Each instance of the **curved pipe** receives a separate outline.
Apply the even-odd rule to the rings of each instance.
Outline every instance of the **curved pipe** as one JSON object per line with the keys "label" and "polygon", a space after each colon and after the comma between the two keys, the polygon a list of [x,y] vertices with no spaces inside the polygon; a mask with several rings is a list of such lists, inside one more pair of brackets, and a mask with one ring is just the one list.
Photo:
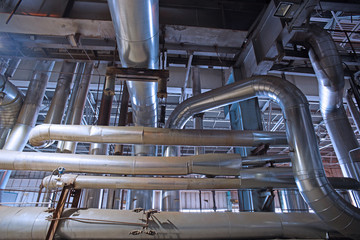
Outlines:
{"label": "curved pipe", "polygon": [[238,83],[234,83],[205,93],[188,99],[176,107],[170,116],[166,125],[168,128],[181,128],[192,115],[217,107],[226,105],[257,96],[266,96],[276,101],[281,107],[286,123],[286,127],[288,139],[292,160],[295,180],[300,191],[306,201],[319,217],[330,226],[347,236],[355,238],[360,238],[360,233],[357,226],[360,226],[360,210],[356,208],[344,200],[331,186],[324,171],[316,137],[313,126],[307,100],[301,91],[294,85],[277,77],[269,76],[257,76]]}
{"label": "curved pipe", "polygon": [[[128,67],[157,69],[159,64],[159,4],[158,0],[108,0],[108,3],[115,30],[120,59],[123,67]],[[157,127],[157,84],[156,82],[145,82],[127,81],[128,89],[131,100],[133,116],[133,122],[138,126]],[[135,155],[147,155],[151,156],[155,155],[155,147],[145,146],[135,146]]]}
{"label": "curved pipe", "polygon": [[[146,214],[142,212],[96,209],[65,209],[61,216],[64,220],[61,220],[56,233],[60,239],[153,239],[159,238],[164,239],[247,239],[272,238],[313,238],[326,239],[327,232],[331,231],[315,214],[303,213],[288,213],[282,214],[257,212],[253,213],[224,213],[220,212],[214,213],[193,213],[165,212],[155,213],[149,220],[148,230],[152,230],[156,232],[155,236],[148,235],[144,232],[139,236],[128,235],[135,230],[142,230],[145,225]],[[0,207],[0,216],[7,216],[0,219],[0,239],[15,239],[19,240],[38,239],[45,239],[48,228],[50,224],[48,208],[32,207]]]}
{"label": "curved pipe", "polygon": [[309,48],[309,57],[317,78],[319,87],[320,107],[321,112],[338,160],[344,176],[360,180],[360,172],[356,169],[360,169],[360,163],[352,161],[349,156],[350,151],[359,147],[358,143],[353,130],[350,124],[345,110],[343,104],[343,93],[345,84],[342,63],[335,44],[330,34],[325,30],[315,25],[310,25],[307,31],[298,33],[294,39]]}
{"label": "curved pipe", "polygon": [[2,75],[0,75],[0,114],[0,149],[4,146],[7,136],[12,127],[14,126],[23,102],[23,97],[22,93],[18,90],[16,86],[9,81]]}
{"label": "curved pipe", "polygon": [[208,130],[186,130],[168,129],[144,127],[123,127],[101,126],[73,125],[50,125],[44,124],[36,126],[31,132],[30,137],[30,143],[34,146],[40,146],[48,141],[55,140],[83,142],[100,143],[144,144],[159,145],[177,145],[200,146],[257,146],[260,144],[283,145],[287,144],[286,134],[277,132],[248,131]]}

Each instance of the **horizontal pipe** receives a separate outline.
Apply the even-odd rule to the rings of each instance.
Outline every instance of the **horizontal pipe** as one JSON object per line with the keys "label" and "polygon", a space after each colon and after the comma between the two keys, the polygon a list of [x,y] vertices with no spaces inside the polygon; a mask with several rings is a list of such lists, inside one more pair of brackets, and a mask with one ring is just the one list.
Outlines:
{"label": "horizontal pipe", "polygon": [[[171,128],[182,128],[188,119],[197,113],[206,111],[211,109],[258,96],[266,96],[277,102],[281,108],[286,124],[286,130],[292,161],[294,176],[300,192],[308,204],[318,215],[324,221],[332,227],[348,237],[356,239],[360,239],[359,225],[360,227],[360,210],[344,200],[335,190],[330,184],[326,176],[322,162],[307,100],[303,93],[295,86],[289,82],[277,77],[271,76],[258,76],[247,79],[215,89],[188,99],[183,102],[176,107],[167,120],[166,127]],[[341,133],[343,138],[346,138],[347,134]]]}
{"label": "horizontal pipe", "polygon": [[135,144],[168,145],[208,146],[257,146],[260,144],[283,145],[287,144],[286,133],[254,131],[239,131],[217,130],[196,130],[190,129],[186,130],[143,127],[139,126],[135,127],[94,126],[78,125],[54,125],[43,124],[35,127],[32,131],[30,137],[30,143],[34,146],[40,146],[49,141],[54,140],[97,143],[112,143]]}
{"label": "horizontal pipe", "polygon": [[[241,171],[238,178],[187,178],[169,177],[165,178],[159,177],[121,177],[99,176],[86,176],[82,175],[66,174],[59,176],[48,176],[43,179],[42,183],[45,188],[52,188],[70,186],[70,185],[76,189],[81,189],[85,188],[92,189],[121,189],[144,190],[194,190],[217,189],[246,189],[269,188],[296,188],[296,184],[292,174],[291,168],[260,168]],[[353,189],[360,190],[360,183],[353,179],[349,178],[328,178],[333,187],[337,189]]]}
{"label": "horizontal pipe", "polygon": [[[248,213],[244,212],[240,213],[219,212],[215,213],[191,213],[165,212],[155,213],[148,219],[148,225],[145,226],[146,214],[142,212],[96,209],[65,209],[61,216],[62,220],[59,225],[56,233],[59,238],[64,239],[175,239],[239,239],[280,238],[325,239],[328,232],[332,230],[325,225],[315,214],[307,213],[289,213],[281,214],[265,212]],[[0,239],[15,239],[19,240],[26,239],[45,239],[50,222],[49,217],[53,215],[48,212],[48,208],[32,207],[0,207],[0,216],[7,216],[0,219]],[[147,235],[148,230],[152,230],[155,235]],[[137,231],[140,235],[135,236],[129,233]]]}
{"label": "horizontal pipe", "polygon": [[[138,156],[115,156],[93,155],[68,154],[52,153],[21,152],[0,150],[0,169],[15,170],[52,171],[59,167],[63,167],[69,172],[104,173],[112,174],[151,175],[181,175],[194,174],[219,175],[238,175],[242,166],[242,160],[240,155],[236,154],[210,154],[181,157],[160,157]],[[248,161],[256,159],[248,159],[247,165],[252,163]]]}

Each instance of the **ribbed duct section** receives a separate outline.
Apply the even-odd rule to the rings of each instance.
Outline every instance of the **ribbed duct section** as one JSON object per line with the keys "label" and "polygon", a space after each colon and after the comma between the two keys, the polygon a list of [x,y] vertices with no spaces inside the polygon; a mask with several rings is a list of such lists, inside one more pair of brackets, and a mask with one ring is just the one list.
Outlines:
{"label": "ribbed duct section", "polygon": [[173,128],[181,128],[191,116],[197,113],[257,96],[266,96],[276,101],[281,107],[286,123],[286,127],[289,145],[292,158],[294,177],[300,192],[308,204],[318,215],[325,222],[330,226],[345,235],[356,239],[360,239],[359,225],[360,227],[360,210],[356,208],[342,198],[331,186],[327,178],[323,167],[316,136],[314,130],[307,100],[300,90],[290,83],[279,78],[270,76],[257,76],[241,82],[228,85],[188,99],[176,107],[170,116],[166,125]]}

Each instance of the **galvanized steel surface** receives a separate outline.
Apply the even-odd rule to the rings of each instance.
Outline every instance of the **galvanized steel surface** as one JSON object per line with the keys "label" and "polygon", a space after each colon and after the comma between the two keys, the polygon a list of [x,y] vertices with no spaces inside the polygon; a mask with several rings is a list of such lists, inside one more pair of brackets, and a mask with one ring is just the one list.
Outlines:
{"label": "galvanized steel surface", "polygon": [[[65,209],[61,217],[65,219],[61,221],[56,234],[59,238],[66,239],[177,239],[237,239],[280,238],[325,239],[327,232],[331,231],[315,214],[305,213],[289,213],[285,214],[267,213],[220,213],[190,213],[166,212],[154,213],[149,219],[149,226],[143,231],[150,230],[155,231],[156,235],[149,235],[145,233],[138,235],[131,235],[130,232],[137,230],[141,231],[145,225],[146,217],[143,212],[137,213],[130,211],[87,209]],[[0,219],[0,239],[44,239],[49,223],[48,217],[52,217],[47,208],[36,208],[0,207],[0,215],[8,217]]]}
{"label": "galvanized steel surface", "polygon": [[124,127],[102,126],[74,125],[49,125],[43,124],[35,127],[32,131],[30,137],[30,143],[34,146],[41,146],[44,142],[52,140],[74,141],[79,142],[106,143],[141,144],[164,145],[177,145],[200,146],[257,146],[260,144],[283,145],[287,145],[286,133],[276,132],[248,131],[212,130],[198,130],[188,129],[184,130],[143,127]]}
{"label": "galvanized steel surface", "polygon": [[228,85],[188,99],[176,107],[170,116],[166,125],[167,127],[182,128],[188,119],[196,113],[202,112],[210,109],[247,99],[256,96],[266,96],[274,100],[280,105],[285,119],[288,139],[292,161],[295,180],[302,195],[311,208],[330,226],[347,236],[355,238],[360,238],[360,231],[357,230],[360,225],[360,210],[344,200],[331,186],[327,178],[323,167],[318,145],[312,122],[307,100],[301,91],[292,84],[277,77],[269,76],[256,76],[241,82]]}

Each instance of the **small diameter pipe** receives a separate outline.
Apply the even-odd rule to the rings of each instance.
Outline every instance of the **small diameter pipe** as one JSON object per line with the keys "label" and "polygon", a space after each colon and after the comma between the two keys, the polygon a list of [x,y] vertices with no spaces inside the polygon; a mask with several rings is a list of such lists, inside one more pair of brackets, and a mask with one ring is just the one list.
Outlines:
{"label": "small diameter pipe", "polygon": [[273,132],[251,131],[238,131],[216,130],[197,130],[189,129],[185,130],[177,129],[167,129],[144,127],[125,127],[103,126],[67,125],[47,125],[45,124],[36,126],[31,133],[30,142],[33,146],[39,146],[43,144],[47,141],[56,140],[82,142],[105,143],[140,144],[165,145],[180,145],[203,146],[256,146],[261,143],[275,145],[287,145],[286,133]]}
{"label": "small diameter pipe", "polygon": [[[325,225],[315,214],[307,213],[289,213],[281,214],[264,212],[248,213],[244,212],[238,213],[219,212],[215,213],[193,213],[165,212],[155,213],[149,218],[148,227],[145,228],[146,214],[142,212],[96,209],[72,209],[64,209],[61,221],[56,232],[57,236],[62,239],[159,239],[244,239],[277,238],[325,239],[329,232],[334,231]],[[0,216],[7,216],[0,219],[0,239],[14,240],[44,239],[50,224],[48,208],[32,207],[0,207]],[[147,235],[148,230],[152,230],[157,235]],[[141,235],[135,236],[131,234],[136,232]]]}
{"label": "small diameter pipe", "polygon": [[[43,179],[42,183],[45,188],[54,188],[68,186],[70,185],[76,189],[121,189],[144,190],[193,190],[226,189],[241,189],[274,188],[280,189],[283,188],[296,188],[296,184],[292,174],[291,168],[264,168],[248,170],[242,170],[239,174],[241,178],[202,178],[154,177],[121,177],[99,176],[90,176],[67,174],[59,176],[48,176]],[[329,178],[331,185],[337,189],[349,189],[360,190],[360,183],[353,179],[349,178]]]}

